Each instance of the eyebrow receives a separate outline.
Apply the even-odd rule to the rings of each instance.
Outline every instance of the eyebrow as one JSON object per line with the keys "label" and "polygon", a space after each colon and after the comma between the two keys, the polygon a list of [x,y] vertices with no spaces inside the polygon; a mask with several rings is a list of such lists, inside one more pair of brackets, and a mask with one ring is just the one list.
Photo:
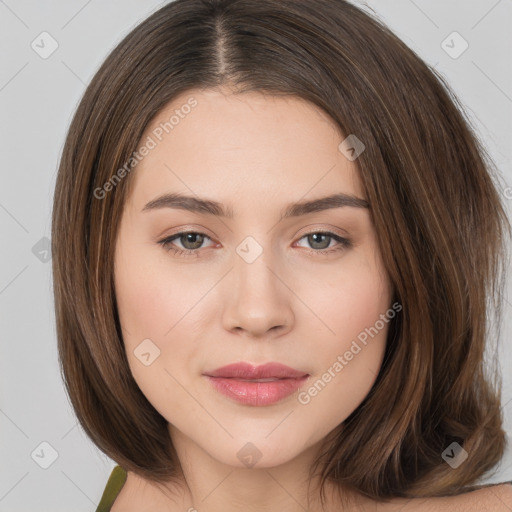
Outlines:
{"label": "eyebrow", "polygon": [[[233,218],[233,212],[232,208],[225,209],[221,203],[211,200],[174,193],[169,193],[160,196],[152,200],[145,205],[142,211],[149,211],[164,208],[170,208],[179,209],[231,219]],[[366,200],[350,195],[342,193],[339,193],[313,200],[294,203],[287,206],[282,216],[283,218],[296,217],[330,209],[344,207],[369,208],[369,204]]]}

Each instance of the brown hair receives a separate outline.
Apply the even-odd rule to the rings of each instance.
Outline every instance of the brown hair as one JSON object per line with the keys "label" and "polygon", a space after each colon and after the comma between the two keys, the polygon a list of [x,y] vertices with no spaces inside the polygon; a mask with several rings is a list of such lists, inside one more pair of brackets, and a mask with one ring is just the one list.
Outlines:
{"label": "brown hair", "polygon": [[[355,162],[369,203],[385,265],[403,310],[390,324],[385,360],[372,390],[356,410],[328,436],[315,468],[320,464],[322,486],[327,479],[372,498],[444,496],[458,493],[494,467],[504,452],[498,369],[486,375],[484,351],[490,332],[489,312],[501,318],[500,294],[504,281],[505,236],[511,230],[497,190],[498,172],[471,129],[460,104],[443,79],[379,21],[343,0],[177,0],[161,8],[136,28],[111,52],[89,85],[71,123],[63,151],[54,196],[52,234],[54,288],[59,356],[66,388],[81,425],[95,444],[121,466],[157,483],[175,478],[181,466],[169,437],[166,420],[151,406],[132,377],[124,350],[115,297],[113,266],[116,235],[131,177],[129,173],[100,199],[96,192],[130,159],[151,119],[171,100],[186,91],[229,85],[238,92],[260,91],[276,95],[292,95],[310,101],[331,116],[344,135],[355,134],[367,147]],[[440,454],[455,440],[470,454],[467,462],[452,470]]]}

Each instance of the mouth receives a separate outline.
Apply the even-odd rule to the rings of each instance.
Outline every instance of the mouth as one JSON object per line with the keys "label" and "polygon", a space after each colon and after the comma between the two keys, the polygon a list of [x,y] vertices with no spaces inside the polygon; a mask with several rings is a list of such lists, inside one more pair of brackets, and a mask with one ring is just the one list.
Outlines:
{"label": "mouth", "polygon": [[266,406],[274,404],[289,396],[298,390],[311,375],[278,363],[270,363],[257,367],[247,363],[235,363],[204,374],[215,390],[235,401],[244,405],[257,406]]}

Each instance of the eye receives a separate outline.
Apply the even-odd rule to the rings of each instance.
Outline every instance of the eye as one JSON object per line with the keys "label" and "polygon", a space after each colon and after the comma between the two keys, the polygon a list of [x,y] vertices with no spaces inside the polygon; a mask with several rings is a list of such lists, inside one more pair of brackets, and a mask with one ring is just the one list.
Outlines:
{"label": "eye", "polygon": [[[167,250],[179,256],[199,256],[199,250],[206,239],[211,240],[206,234],[191,231],[176,233],[157,242]],[[312,248],[305,250],[312,254],[322,254],[324,255],[350,248],[352,244],[350,240],[330,232],[316,231],[303,236],[298,240],[306,239]],[[182,248],[174,246],[176,239],[182,244]],[[332,247],[331,244],[332,240],[338,243]]]}
{"label": "eye", "polygon": [[[202,233],[189,231],[190,232],[180,232],[172,236],[159,241],[158,243],[162,245],[166,250],[174,252],[177,255],[182,256],[193,255],[198,256],[197,248],[198,250],[206,239],[210,239],[208,236]],[[183,249],[177,248],[172,245],[175,240],[179,240],[184,247]]]}
{"label": "eye", "polygon": [[[347,249],[352,246],[350,240],[330,232],[316,231],[317,232],[312,232],[303,236],[300,240],[307,239],[307,243],[314,249],[308,249],[306,248],[309,253],[326,255],[335,252]],[[334,247],[330,246],[332,241],[338,242]]]}

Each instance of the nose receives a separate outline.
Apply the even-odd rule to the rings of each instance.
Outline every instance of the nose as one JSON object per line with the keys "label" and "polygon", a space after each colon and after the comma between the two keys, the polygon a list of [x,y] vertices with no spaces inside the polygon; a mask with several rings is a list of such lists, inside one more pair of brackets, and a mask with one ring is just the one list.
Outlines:
{"label": "nose", "polygon": [[293,327],[294,317],[292,306],[293,292],[286,284],[286,273],[281,265],[276,264],[275,259],[270,258],[270,251],[265,251],[253,262],[249,263],[235,253],[233,267],[228,277],[223,284],[224,306],[222,321],[225,329],[232,332],[242,333],[248,337],[263,338],[270,336],[281,336],[287,333]]}

